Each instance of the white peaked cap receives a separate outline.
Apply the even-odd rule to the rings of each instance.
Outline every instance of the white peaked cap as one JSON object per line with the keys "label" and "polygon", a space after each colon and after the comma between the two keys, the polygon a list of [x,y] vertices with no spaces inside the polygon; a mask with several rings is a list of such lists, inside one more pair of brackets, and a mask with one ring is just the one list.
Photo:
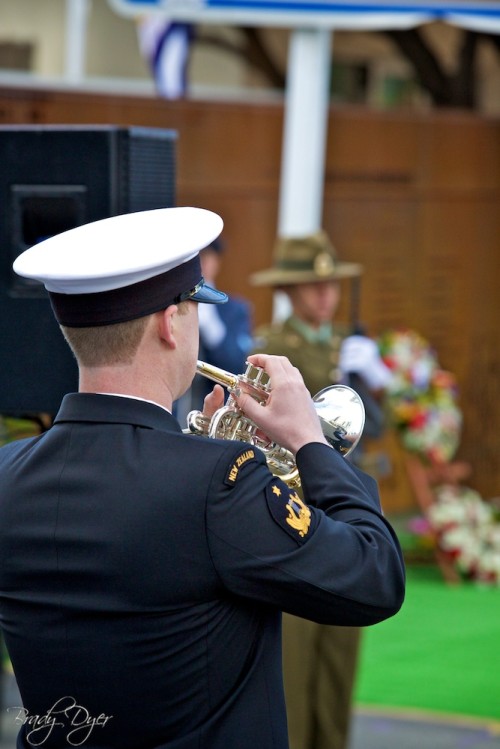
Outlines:
{"label": "white peaked cap", "polygon": [[61,324],[78,326],[111,324],[153,313],[185,297],[199,302],[220,303],[227,301],[227,295],[203,284],[198,253],[220,235],[224,223],[219,215],[206,209],[187,207],[175,207],[123,214],[82,225],[44,240],[24,252],[15,260],[13,268],[18,275],[40,281],[48,291],[56,317]]}
{"label": "white peaked cap", "polygon": [[48,238],[22,253],[14,262],[13,269],[19,275],[41,281],[48,291],[68,294],[91,293],[120,288],[166,272],[190,259],[220,235],[224,224],[220,216],[208,210],[189,207],[176,207],[124,214],[107,218],[77,227]]}

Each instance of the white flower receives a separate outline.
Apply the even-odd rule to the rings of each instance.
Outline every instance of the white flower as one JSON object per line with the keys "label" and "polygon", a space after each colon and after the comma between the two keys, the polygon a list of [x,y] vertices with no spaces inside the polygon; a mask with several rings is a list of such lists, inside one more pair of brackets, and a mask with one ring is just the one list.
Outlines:
{"label": "white flower", "polygon": [[458,569],[465,575],[480,582],[500,585],[500,524],[496,520],[494,509],[490,503],[484,501],[479,493],[469,487],[450,485],[442,485],[435,490],[435,502],[428,510],[428,519],[438,536],[440,547],[453,556]]}

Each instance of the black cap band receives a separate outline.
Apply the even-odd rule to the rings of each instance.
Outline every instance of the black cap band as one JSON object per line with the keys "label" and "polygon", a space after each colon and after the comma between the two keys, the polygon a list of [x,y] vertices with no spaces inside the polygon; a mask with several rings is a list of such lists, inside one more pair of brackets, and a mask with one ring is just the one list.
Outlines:
{"label": "black cap band", "polygon": [[[198,254],[194,258],[164,273],[134,284],[116,289],[95,293],[73,294],[64,294],[56,292],[48,292],[55,317],[60,324],[69,327],[88,327],[109,325],[127,321],[152,314],[173,304],[182,293],[195,287],[201,280],[201,268]],[[197,300],[202,302],[202,294],[198,293]]]}

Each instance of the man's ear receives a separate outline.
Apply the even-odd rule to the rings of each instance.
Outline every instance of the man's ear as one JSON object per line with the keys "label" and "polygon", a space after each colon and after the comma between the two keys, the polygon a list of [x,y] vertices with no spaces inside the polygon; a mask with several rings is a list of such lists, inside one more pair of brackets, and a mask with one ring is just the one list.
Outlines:
{"label": "man's ear", "polygon": [[170,306],[158,313],[158,329],[160,338],[171,348],[173,349],[177,347],[177,342],[175,336],[175,329],[174,320],[178,309],[176,305],[170,305]]}

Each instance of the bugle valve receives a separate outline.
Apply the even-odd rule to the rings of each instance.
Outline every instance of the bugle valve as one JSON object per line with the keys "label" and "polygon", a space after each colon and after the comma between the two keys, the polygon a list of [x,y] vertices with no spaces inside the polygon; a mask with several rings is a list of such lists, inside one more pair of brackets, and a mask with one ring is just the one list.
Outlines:
{"label": "bugle valve", "polygon": [[[293,454],[285,448],[268,439],[258,426],[241,412],[231,394],[238,388],[249,394],[264,405],[269,396],[271,385],[269,377],[263,369],[249,363],[243,374],[235,375],[202,361],[197,361],[197,373],[225,387],[230,392],[226,403],[209,418],[200,411],[191,411],[187,418],[188,425],[187,432],[212,438],[235,440],[250,443],[263,451],[269,468],[274,475],[278,476],[291,487],[296,488],[300,487],[300,478]],[[321,424],[323,433],[329,445],[345,457],[355,448],[361,438],[365,419],[365,410],[361,398],[353,389],[345,385],[338,384],[326,388],[318,392],[312,399]]]}

